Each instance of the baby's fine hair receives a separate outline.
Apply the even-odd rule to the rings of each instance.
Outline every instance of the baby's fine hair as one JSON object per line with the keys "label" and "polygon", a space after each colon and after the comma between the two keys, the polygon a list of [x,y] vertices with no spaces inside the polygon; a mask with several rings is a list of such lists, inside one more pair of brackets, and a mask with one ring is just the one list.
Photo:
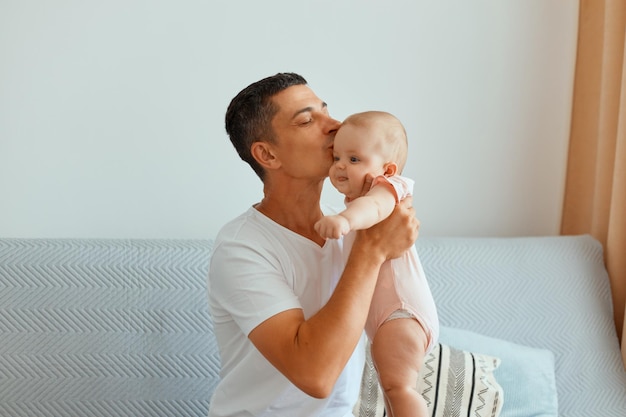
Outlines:
{"label": "baby's fine hair", "polygon": [[398,166],[398,172],[401,173],[406,163],[408,148],[408,141],[406,131],[399,119],[390,113],[381,111],[366,111],[364,112],[352,114],[343,121],[343,125],[350,124],[376,130],[380,136],[381,144],[381,150],[385,153],[384,157],[390,161],[395,162]]}

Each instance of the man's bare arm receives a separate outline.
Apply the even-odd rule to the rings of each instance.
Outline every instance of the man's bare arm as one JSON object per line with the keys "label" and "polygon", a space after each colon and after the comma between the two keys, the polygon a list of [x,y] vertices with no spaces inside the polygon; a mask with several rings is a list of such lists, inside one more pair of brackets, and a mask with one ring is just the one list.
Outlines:
{"label": "man's bare arm", "polygon": [[343,274],[333,294],[326,305],[306,321],[300,309],[289,310],[273,316],[256,327],[249,335],[250,340],[271,363],[293,383],[309,395],[320,398],[328,396],[354,350],[362,334],[380,267],[385,260],[398,257],[412,245],[417,237],[419,225],[411,206],[412,202],[410,198],[400,203],[386,220],[368,229],[359,231]]}

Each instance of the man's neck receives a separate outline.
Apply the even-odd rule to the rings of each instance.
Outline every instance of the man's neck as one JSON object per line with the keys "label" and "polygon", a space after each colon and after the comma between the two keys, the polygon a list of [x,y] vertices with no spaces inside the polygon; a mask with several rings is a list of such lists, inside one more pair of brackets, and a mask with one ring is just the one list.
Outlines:
{"label": "man's neck", "polygon": [[314,229],[313,226],[323,215],[320,207],[320,203],[322,183],[299,187],[290,187],[285,185],[273,187],[269,186],[264,187],[264,197],[262,201],[255,206],[257,210],[277,223],[313,241],[322,246],[324,241]]}

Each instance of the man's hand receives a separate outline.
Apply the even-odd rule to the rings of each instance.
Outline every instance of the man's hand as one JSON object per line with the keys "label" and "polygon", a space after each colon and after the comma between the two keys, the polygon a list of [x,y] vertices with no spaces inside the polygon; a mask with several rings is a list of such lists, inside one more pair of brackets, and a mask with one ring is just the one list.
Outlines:
{"label": "man's hand", "polygon": [[372,181],[373,183],[374,177],[370,174],[366,174],[364,181],[364,183],[360,195],[363,196],[369,192],[372,186]]}
{"label": "man's hand", "polygon": [[363,246],[361,249],[371,251],[371,256],[380,256],[382,259],[387,260],[399,257],[414,244],[418,236],[418,232],[420,224],[419,220],[415,216],[415,211],[412,205],[412,197],[407,197],[396,205],[390,216],[381,222],[367,229],[361,230],[357,233],[357,237],[353,248]]}

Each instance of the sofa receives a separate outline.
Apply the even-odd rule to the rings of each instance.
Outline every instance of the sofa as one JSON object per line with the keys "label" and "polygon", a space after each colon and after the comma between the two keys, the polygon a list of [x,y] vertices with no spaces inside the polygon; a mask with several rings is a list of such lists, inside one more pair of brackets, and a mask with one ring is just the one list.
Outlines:
{"label": "sofa", "polygon": [[[207,303],[206,281],[212,240],[100,239],[4,239],[0,240],[0,416],[134,416],[206,416],[212,393],[219,379],[220,362]],[[600,244],[589,235],[498,238],[419,238],[416,245],[437,304],[442,328],[440,344],[462,351],[495,357],[493,375],[500,392],[499,416],[626,417],[626,377],[613,324],[610,289]],[[381,406],[367,408],[363,397],[355,412],[358,416],[381,415]],[[376,379],[364,382],[362,395],[376,396]]]}

